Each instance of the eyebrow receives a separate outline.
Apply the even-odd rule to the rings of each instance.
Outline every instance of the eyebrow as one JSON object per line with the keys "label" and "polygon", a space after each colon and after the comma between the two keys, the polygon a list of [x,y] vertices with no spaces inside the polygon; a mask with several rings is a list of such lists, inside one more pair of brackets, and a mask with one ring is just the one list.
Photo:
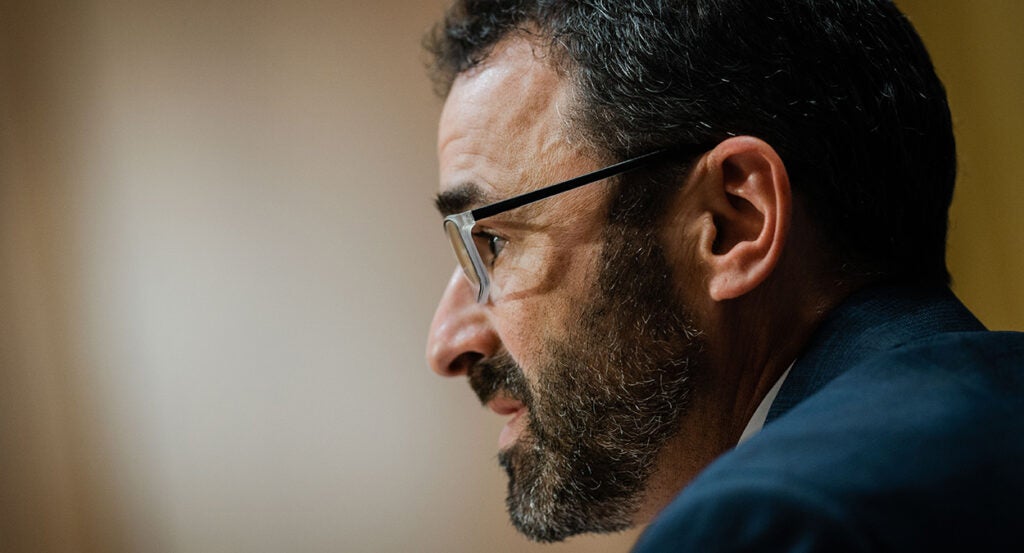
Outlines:
{"label": "eyebrow", "polygon": [[471,182],[467,182],[458,185],[441,193],[437,194],[434,200],[435,206],[442,216],[447,216],[463,212],[470,209],[475,205],[483,203],[487,196],[477,184]]}

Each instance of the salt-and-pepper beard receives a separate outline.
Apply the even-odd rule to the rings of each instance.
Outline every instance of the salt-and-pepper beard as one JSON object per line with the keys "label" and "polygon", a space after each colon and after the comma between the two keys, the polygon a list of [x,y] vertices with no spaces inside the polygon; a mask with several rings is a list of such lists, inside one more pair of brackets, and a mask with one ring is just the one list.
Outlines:
{"label": "salt-and-pepper beard", "polygon": [[620,531],[631,526],[659,452],[676,432],[690,393],[689,372],[700,351],[699,333],[690,326],[686,309],[675,300],[671,273],[656,239],[645,232],[620,228],[615,236],[606,236],[602,270],[581,314],[570,314],[566,338],[544,340],[546,358],[534,369],[537,383],[531,387],[522,370],[507,353],[479,362],[470,372],[470,384],[484,403],[499,392],[521,401],[527,407],[527,424],[517,441],[498,455],[509,476],[507,506],[514,526],[527,537],[543,542],[559,541],[579,533]]}

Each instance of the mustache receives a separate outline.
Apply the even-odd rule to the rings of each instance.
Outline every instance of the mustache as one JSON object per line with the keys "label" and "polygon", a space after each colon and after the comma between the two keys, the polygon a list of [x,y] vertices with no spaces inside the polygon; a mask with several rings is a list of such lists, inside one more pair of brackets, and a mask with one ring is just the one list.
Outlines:
{"label": "mustache", "polygon": [[512,358],[507,352],[502,352],[491,357],[482,359],[473,364],[468,371],[468,379],[470,387],[484,405],[501,393],[530,407],[532,403],[532,395],[522,368]]}

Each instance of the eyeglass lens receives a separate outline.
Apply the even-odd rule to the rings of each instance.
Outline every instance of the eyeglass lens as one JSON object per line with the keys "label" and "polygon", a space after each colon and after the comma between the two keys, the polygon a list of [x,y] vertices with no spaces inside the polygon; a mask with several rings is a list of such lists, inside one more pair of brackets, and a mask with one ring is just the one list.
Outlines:
{"label": "eyeglass lens", "polygon": [[459,227],[454,221],[446,220],[444,224],[447,235],[454,251],[457,259],[463,270],[467,278],[473,286],[475,292],[479,292],[480,280],[467,248],[468,247],[462,237]]}

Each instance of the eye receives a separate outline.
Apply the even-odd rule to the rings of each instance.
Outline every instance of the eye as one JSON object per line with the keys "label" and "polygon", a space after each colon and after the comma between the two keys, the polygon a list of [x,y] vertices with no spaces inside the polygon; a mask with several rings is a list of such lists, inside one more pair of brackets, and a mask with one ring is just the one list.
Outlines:
{"label": "eye", "polygon": [[491,254],[496,258],[501,252],[504,248],[507,243],[507,240],[501,237],[495,235],[491,235],[488,240],[488,243]]}
{"label": "eye", "polygon": [[472,234],[476,240],[477,248],[481,255],[483,261],[489,265],[493,265],[499,255],[507,244],[508,240],[502,237],[483,231],[477,231]]}

